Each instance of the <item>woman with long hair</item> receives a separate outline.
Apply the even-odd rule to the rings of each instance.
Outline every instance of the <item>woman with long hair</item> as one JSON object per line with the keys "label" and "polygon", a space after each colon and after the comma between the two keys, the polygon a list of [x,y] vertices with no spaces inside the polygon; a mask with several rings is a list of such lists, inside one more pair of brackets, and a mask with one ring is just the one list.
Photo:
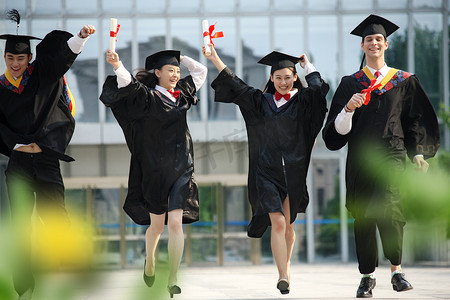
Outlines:
{"label": "woman with long hair", "polygon": [[[181,56],[179,51],[167,50],[154,53],[146,58],[145,70],[138,72],[134,78],[123,66],[117,53],[108,50],[106,59],[114,68],[115,76],[108,76],[104,84],[100,100],[111,109],[123,131],[131,156],[128,191],[124,207],[125,212],[138,224],[149,226],[146,232],[146,258],[143,277],[147,286],[151,287],[155,280],[155,256],[156,248],[165,224],[168,224],[169,238],[168,242],[169,268],[168,290],[171,296],[181,293],[181,289],[177,284],[177,273],[182,257],[184,246],[184,238],[182,224],[198,221],[198,191],[194,176],[194,164],[193,145],[186,119],[187,111],[199,101],[195,95],[206,79],[207,68],[187,56]],[[180,62],[189,69],[190,75],[180,80]]]}
{"label": "woman with long hair", "polygon": [[[306,185],[306,176],[315,139],[321,128],[327,110],[325,97],[329,88],[305,55],[294,57],[275,51],[262,58],[259,63],[271,66],[271,74],[264,91],[249,86],[235,75],[220,59],[212,44],[211,49],[211,55],[206,55],[203,48],[203,53],[217,68],[220,73],[211,85],[215,92],[215,102],[234,103],[238,105],[246,123],[249,151],[248,195],[252,210],[252,218],[248,227],[248,236],[258,238],[262,236],[269,225],[271,225],[271,247],[278,270],[279,277],[276,285],[282,294],[290,293],[290,261],[295,240],[294,223],[297,213],[304,212],[309,201]],[[295,64],[300,61],[307,74],[306,79],[309,86],[303,87],[295,69]]]}

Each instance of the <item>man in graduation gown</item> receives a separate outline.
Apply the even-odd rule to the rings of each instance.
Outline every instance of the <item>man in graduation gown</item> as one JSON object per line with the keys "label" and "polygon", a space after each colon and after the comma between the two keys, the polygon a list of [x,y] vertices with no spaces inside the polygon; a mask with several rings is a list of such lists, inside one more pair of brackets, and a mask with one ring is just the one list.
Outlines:
{"label": "man in graduation gown", "polygon": [[[375,286],[374,271],[378,264],[376,233],[376,227],[379,231],[385,256],[391,263],[391,282],[395,291],[403,291],[413,288],[405,278],[401,268],[403,230],[405,219],[402,212],[401,199],[397,186],[391,178],[399,178],[406,167],[406,157],[410,158],[422,172],[426,172],[428,165],[426,159],[434,156],[439,146],[439,128],[435,112],[416,76],[407,72],[388,67],[385,63],[384,54],[389,44],[386,38],[399,27],[380,16],[370,15],[351,32],[362,37],[361,48],[365,54],[367,66],[352,75],[343,77],[341,82],[335,93],[323,133],[323,138],[329,150],[338,150],[348,144],[346,172],[346,181],[347,195],[346,206],[355,219],[354,225],[355,241],[360,273],[364,274],[356,295],[359,299],[372,297],[372,290]],[[368,166],[380,166],[380,170],[374,170]],[[389,174],[389,180],[383,181]]]}
{"label": "man in graduation gown", "polygon": [[[57,219],[67,220],[64,202],[64,187],[59,164],[59,160],[70,162],[73,158],[65,154],[65,150],[72,136],[75,122],[70,110],[70,102],[68,92],[63,77],[81,51],[88,37],[95,32],[95,27],[86,24],[76,36],[67,32],[55,30],[46,35],[36,48],[36,59],[32,62],[30,40],[39,38],[15,34],[0,35],[0,39],[6,40],[4,57],[7,69],[0,77],[0,152],[9,157],[8,166],[5,173],[10,206],[13,235],[17,240],[14,244],[14,253],[17,258],[17,264],[14,264],[13,275],[14,285],[20,299],[29,299],[34,289],[34,279],[30,269],[30,252],[29,237],[32,211],[35,205],[39,216],[45,225]],[[20,24],[20,15],[13,9],[14,21]]]}

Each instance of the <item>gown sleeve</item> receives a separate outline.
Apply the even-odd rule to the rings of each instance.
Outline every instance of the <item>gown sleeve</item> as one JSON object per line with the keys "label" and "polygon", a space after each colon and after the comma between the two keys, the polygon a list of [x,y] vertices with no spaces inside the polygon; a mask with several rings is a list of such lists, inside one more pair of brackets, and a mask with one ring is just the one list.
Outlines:
{"label": "gown sleeve", "polygon": [[52,81],[57,80],[65,74],[69,69],[77,56],[68,46],[67,42],[73,35],[64,31],[54,30],[46,35],[42,41],[36,46],[36,61],[40,71],[39,75],[44,80]]}
{"label": "gown sleeve", "polygon": [[343,135],[339,134],[336,130],[335,125],[335,120],[337,116],[354,93],[352,80],[350,76],[345,76],[347,77],[342,78],[341,82],[336,91],[334,95],[326,123],[322,132],[323,139],[327,148],[330,150],[338,150],[345,146],[348,141],[350,133]]}
{"label": "gown sleeve", "polygon": [[260,111],[261,107],[261,100],[264,97],[262,91],[261,91],[249,86],[232,72],[227,66],[225,69],[221,71],[215,80],[211,83],[211,87],[215,90],[215,102],[232,103],[239,105],[240,109],[246,111]]}
{"label": "gown sleeve", "polygon": [[423,154],[425,159],[432,157],[435,155],[439,147],[440,141],[440,134],[438,122],[434,109],[418,80],[416,76],[412,75],[410,79],[411,81],[411,88],[408,94],[411,98],[407,102],[407,107],[405,116],[406,122],[406,126],[404,126],[405,144],[408,156],[412,161],[416,154]]}
{"label": "gown sleeve", "polygon": [[305,98],[304,105],[301,105],[300,108],[305,109],[305,116],[309,116],[310,120],[311,121],[307,122],[310,127],[311,125],[310,131],[315,140],[315,138],[322,128],[325,117],[327,110],[327,102],[325,97],[329,90],[329,86],[321,77],[319,72],[315,72],[308,74],[305,78],[308,84],[308,88],[306,88],[304,92]]}

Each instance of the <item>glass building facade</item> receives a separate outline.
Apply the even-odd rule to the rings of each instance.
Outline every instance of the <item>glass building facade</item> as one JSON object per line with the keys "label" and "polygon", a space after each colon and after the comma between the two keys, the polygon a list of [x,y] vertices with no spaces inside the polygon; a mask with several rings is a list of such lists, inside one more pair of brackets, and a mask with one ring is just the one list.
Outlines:
{"label": "glass building facade", "polygon": [[[23,15],[19,33],[42,37],[53,29],[67,30],[75,35],[85,23],[94,25],[97,29],[67,74],[68,83],[76,100],[76,130],[68,151],[78,161],[62,166],[70,197],[85,199],[83,203],[85,210],[94,213],[101,236],[119,236],[120,213],[119,190],[127,181],[119,180],[117,185],[104,184],[104,180],[114,182],[113,178],[127,177],[129,156],[121,130],[111,113],[98,99],[105,77],[114,73],[105,59],[105,52],[109,44],[109,18],[117,18],[120,25],[116,49],[126,68],[131,71],[144,67],[145,57],[159,50],[176,49],[208,66],[208,80],[199,92],[200,103],[189,111],[189,124],[195,145],[196,169],[205,196],[211,193],[212,182],[226,181],[228,185],[222,192],[230,206],[225,208],[225,222],[230,238],[225,246],[229,255],[249,259],[248,245],[246,254],[235,254],[238,235],[231,232],[245,232],[245,223],[239,222],[248,219],[248,208],[241,203],[246,203],[245,186],[248,161],[245,125],[237,106],[214,103],[214,94],[209,85],[217,74],[215,67],[201,55],[202,39],[201,20],[208,19],[211,25],[217,22],[215,30],[224,32],[224,38],[214,40],[217,50],[226,64],[247,83],[258,88],[263,88],[269,75],[267,68],[256,63],[263,55],[275,50],[298,56],[305,52],[331,88],[328,97],[330,102],[342,76],[354,73],[359,67],[361,59],[360,38],[349,34],[357,24],[371,13],[380,15],[399,25],[400,29],[389,38],[390,48],[386,53],[388,65],[417,74],[436,110],[449,108],[449,19],[450,0],[230,0],[225,1],[199,0],[1,0],[0,13],[15,7]],[[314,261],[315,255],[334,255],[344,260],[352,259],[351,227],[340,231],[332,245],[320,244],[321,226],[335,224],[324,216],[328,202],[337,197],[342,207],[345,151],[330,153],[319,139],[314,151],[309,184],[313,202],[307,215],[298,217],[296,251],[298,260]],[[125,251],[127,259],[131,264],[135,257],[142,257],[142,228],[134,228],[127,218],[126,233],[130,240]],[[208,203],[211,214],[205,213],[205,226],[193,230],[193,234],[211,234],[217,221],[215,202],[210,204],[214,196],[206,196],[203,203]],[[108,244],[105,251],[120,252],[120,237],[101,240]],[[14,23],[1,19],[0,33],[15,33]],[[449,151],[450,147],[449,130],[442,127],[441,147]],[[267,241],[262,240],[262,254],[269,251]],[[344,212],[337,212],[336,220],[347,218]],[[0,74],[5,70],[4,62],[0,59]],[[95,190],[86,194],[86,187],[91,187]],[[208,249],[204,244],[197,248]],[[95,211],[104,212],[95,216]]]}

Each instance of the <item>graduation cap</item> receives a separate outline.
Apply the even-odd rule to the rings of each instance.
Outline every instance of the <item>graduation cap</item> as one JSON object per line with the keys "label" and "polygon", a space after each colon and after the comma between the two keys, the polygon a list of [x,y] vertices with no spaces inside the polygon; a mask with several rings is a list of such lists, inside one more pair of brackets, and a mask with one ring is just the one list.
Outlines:
{"label": "graduation cap", "polygon": [[386,38],[394,32],[400,27],[386,19],[376,15],[371,14],[364,20],[355,28],[352,30],[351,34],[362,37],[364,39],[367,35],[378,34],[382,34]]}
{"label": "graduation cap", "polygon": [[18,29],[20,25],[20,13],[15,9],[11,9],[6,14],[8,19],[12,21],[17,23],[17,30],[16,28],[17,34],[6,34],[0,35],[0,39],[6,40],[5,49],[4,53],[8,52],[14,54],[31,54],[30,40],[34,39],[39,40],[41,39],[36,37],[25,35],[18,35]]}
{"label": "graduation cap", "polygon": [[[382,34],[385,39],[389,36],[400,27],[386,19],[376,15],[371,14],[364,20],[355,28],[352,30],[351,34],[362,37],[363,41],[366,36],[376,34]],[[360,68],[362,70],[365,58],[365,54],[364,53],[361,63]]]}
{"label": "graduation cap", "polygon": [[289,67],[291,67],[295,68],[295,64],[298,63],[298,62],[300,58],[288,55],[280,52],[274,51],[259,60],[258,63],[270,66],[272,67],[271,72],[272,73],[276,71],[277,70]]}
{"label": "graduation cap", "polygon": [[180,66],[180,51],[176,50],[165,50],[153,54],[147,57],[145,63],[145,70],[159,69],[163,66],[165,65],[169,65]]}

